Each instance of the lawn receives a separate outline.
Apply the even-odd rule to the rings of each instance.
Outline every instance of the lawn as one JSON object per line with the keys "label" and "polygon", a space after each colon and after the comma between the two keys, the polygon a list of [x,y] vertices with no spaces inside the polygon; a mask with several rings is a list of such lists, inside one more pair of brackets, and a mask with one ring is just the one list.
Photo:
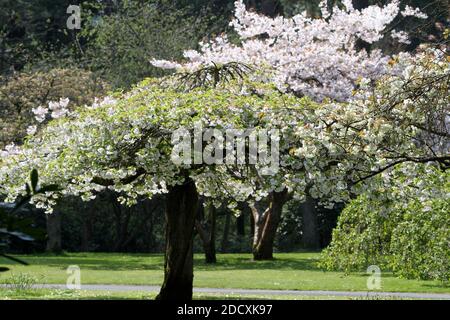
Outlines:
{"label": "lawn", "polygon": [[[32,300],[36,299],[43,300],[126,300],[152,300],[156,297],[156,293],[151,293],[140,291],[117,292],[113,291],[90,290],[70,290],[48,289],[9,290],[4,290],[0,289],[0,300]],[[355,300],[378,299],[393,299],[391,298],[356,297],[336,296],[310,296],[274,295],[263,295],[215,294],[193,293],[193,300],[237,300],[242,299],[251,300],[256,299],[261,300]]]}
{"label": "lawn", "polygon": [[[367,291],[366,282],[368,276],[364,273],[355,273],[347,275],[339,272],[324,272],[316,266],[320,253],[280,253],[275,255],[276,259],[272,261],[251,261],[251,254],[219,254],[217,265],[206,265],[203,261],[203,255],[195,254],[195,274],[194,283],[195,287],[222,288],[317,290],[358,291]],[[25,274],[33,278],[35,283],[58,284],[66,284],[67,275],[66,270],[69,265],[78,265],[81,270],[81,284],[118,284],[141,285],[161,285],[163,278],[163,255],[159,254],[80,253],[67,253],[60,255],[23,255],[18,257],[28,262],[30,266],[23,266],[4,259],[0,258],[0,266],[6,266],[12,270],[0,274],[0,282],[4,283],[15,276]],[[450,288],[436,281],[425,281],[398,279],[388,272],[382,272],[382,291],[450,293]],[[123,298],[130,298],[147,297],[152,295],[140,293],[114,294],[108,293],[107,297],[117,295]],[[42,294],[36,293],[38,297],[44,295],[52,295],[56,291],[40,289]],[[101,292],[94,293],[84,293],[88,299],[91,294],[102,296]],[[4,298],[6,289],[0,289],[0,298]],[[78,293],[82,299],[83,293]],[[58,290],[63,294],[65,290]]]}

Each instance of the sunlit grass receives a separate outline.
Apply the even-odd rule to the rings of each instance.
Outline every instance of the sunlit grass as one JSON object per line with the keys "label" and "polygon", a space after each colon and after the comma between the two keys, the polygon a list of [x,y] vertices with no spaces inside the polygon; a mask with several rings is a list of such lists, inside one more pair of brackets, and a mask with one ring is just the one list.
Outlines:
{"label": "sunlit grass", "polygon": [[[250,254],[219,254],[217,265],[208,265],[203,262],[203,256],[199,254],[195,255],[195,272],[194,283],[195,287],[248,289],[309,290],[362,291],[367,291],[367,275],[363,272],[346,275],[340,272],[324,272],[316,266],[319,257],[319,253],[281,253],[275,255],[276,259],[272,261],[252,261]],[[5,283],[15,275],[26,274],[37,279],[39,283],[54,284],[65,284],[68,276],[66,270],[69,265],[78,265],[81,270],[81,284],[116,284],[139,285],[161,285],[163,278],[163,255],[159,254],[66,253],[62,255],[24,255],[18,256],[31,264],[27,266],[19,265],[6,260],[0,259],[0,265],[10,267],[10,271],[0,273],[0,282]],[[382,291],[450,293],[450,288],[436,281],[426,281],[399,279],[388,272],[382,272]]]}

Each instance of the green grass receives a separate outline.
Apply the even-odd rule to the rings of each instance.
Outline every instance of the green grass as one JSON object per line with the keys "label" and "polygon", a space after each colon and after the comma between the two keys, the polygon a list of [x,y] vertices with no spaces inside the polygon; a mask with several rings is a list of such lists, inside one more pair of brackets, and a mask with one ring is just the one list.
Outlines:
{"label": "green grass", "polygon": [[[367,275],[363,273],[353,273],[348,275],[338,272],[324,272],[316,266],[319,257],[319,253],[281,253],[275,255],[276,259],[272,261],[251,261],[251,254],[219,254],[217,265],[206,265],[201,254],[195,255],[195,270],[194,285],[198,287],[225,288],[316,290],[360,291],[367,291],[366,283]],[[73,253],[60,255],[24,255],[18,257],[28,262],[30,266],[23,266],[0,258],[0,265],[10,267],[10,271],[0,273],[0,282],[6,282],[15,275],[26,274],[35,278],[37,283],[62,284],[66,283],[67,275],[66,270],[69,265],[78,265],[81,269],[81,284],[118,284],[141,285],[161,285],[163,278],[163,254]],[[450,293],[450,288],[436,281],[430,281],[408,280],[396,278],[390,272],[382,272],[382,291],[419,292]]]}
{"label": "green grass", "polygon": [[[148,293],[140,291],[114,292],[116,291],[86,290],[65,290],[43,289],[30,289],[28,290],[0,290],[0,300],[33,300],[37,299],[42,300],[122,300],[153,300],[157,293]],[[264,300],[335,300],[358,299],[354,297],[337,296],[301,296],[279,295],[243,295],[235,294],[231,295],[225,294],[204,294],[194,293],[193,300],[236,300],[245,299],[251,300],[255,299]],[[370,298],[362,297],[362,299],[372,299]]]}

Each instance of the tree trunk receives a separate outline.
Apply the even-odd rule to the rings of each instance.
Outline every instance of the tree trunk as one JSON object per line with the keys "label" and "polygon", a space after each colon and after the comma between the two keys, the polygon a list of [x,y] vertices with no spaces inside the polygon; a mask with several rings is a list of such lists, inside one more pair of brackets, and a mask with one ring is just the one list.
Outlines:
{"label": "tree trunk", "polygon": [[316,250],[320,248],[320,237],[318,227],[318,221],[316,205],[318,201],[309,196],[307,196],[306,200],[300,207],[300,209],[302,214],[303,228],[302,240],[304,248]]}
{"label": "tree trunk", "polygon": [[228,250],[229,239],[229,235],[231,219],[231,213],[227,211],[226,212],[225,221],[223,235],[221,245],[221,251],[222,253],[226,253]]}
{"label": "tree trunk", "polygon": [[60,253],[62,249],[61,240],[61,214],[57,212],[55,212],[46,215],[46,220],[47,233],[48,239],[47,237],[46,251],[56,253]]}
{"label": "tree trunk", "polygon": [[254,260],[268,260],[273,259],[273,244],[280,219],[284,203],[288,200],[287,191],[285,188],[282,192],[271,192],[270,199],[269,207],[264,212],[260,213],[256,207],[252,206],[252,211],[255,223],[254,229],[253,252],[253,256]]}
{"label": "tree trunk", "polygon": [[178,300],[183,301],[192,300],[193,282],[193,241],[194,227],[197,210],[198,200],[198,194],[194,183],[190,178],[186,178],[184,184],[171,187],[166,197],[166,241],[164,281],[156,300]]}
{"label": "tree trunk", "polygon": [[89,201],[91,202],[83,203],[84,212],[83,215],[82,232],[81,239],[81,251],[86,252],[90,251],[90,243],[92,232],[92,218],[93,210],[95,210],[95,206],[94,201]]}
{"label": "tree trunk", "polygon": [[237,235],[241,237],[245,236],[245,210],[241,210],[241,214],[240,215],[236,217],[236,231]]}
{"label": "tree trunk", "polygon": [[[217,263],[216,254],[215,244],[216,220],[216,208],[212,205],[207,205],[207,214],[205,218],[204,209],[202,203],[200,203],[200,208],[198,217],[196,220],[196,229],[201,239],[203,245],[205,256],[205,262],[208,264]],[[201,222],[206,221],[206,226]]]}

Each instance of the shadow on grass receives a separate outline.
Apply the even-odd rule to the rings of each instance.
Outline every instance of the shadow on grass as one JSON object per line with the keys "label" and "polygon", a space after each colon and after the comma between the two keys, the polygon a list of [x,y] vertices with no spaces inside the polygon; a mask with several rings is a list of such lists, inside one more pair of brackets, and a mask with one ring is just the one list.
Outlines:
{"label": "shadow on grass", "polygon": [[316,271],[322,271],[317,266],[318,259],[304,258],[293,259],[291,258],[276,258],[272,260],[259,261],[255,261],[250,258],[242,257],[231,257],[224,259],[218,258],[217,264],[205,264],[203,257],[195,257],[194,261],[196,270],[209,270],[213,271],[224,270],[271,270],[269,269],[278,270],[282,269],[285,270],[293,270]]}
{"label": "shadow on grass", "polygon": [[[164,254],[141,254],[137,255],[127,254],[122,255],[118,254],[93,253],[79,254],[63,254],[57,255],[43,255],[23,256],[23,258],[33,266],[45,266],[52,267],[64,270],[70,265],[78,265],[81,269],[96,270],[124,271],[141,270],[163,270],[164,262]],[[218,255],[216,264],[205,264],[203,254],[196,254],[194,258],[195,270],[213,271],[226,270],[292,270],[323,271],[317,267],[318,258],[313,258],[309,257],[301,258],[280,257],[272,260],[262,261],[252,261],[251,254],[245,255],[224,254]],[[13,263],[5,263],[12,265]]]}

